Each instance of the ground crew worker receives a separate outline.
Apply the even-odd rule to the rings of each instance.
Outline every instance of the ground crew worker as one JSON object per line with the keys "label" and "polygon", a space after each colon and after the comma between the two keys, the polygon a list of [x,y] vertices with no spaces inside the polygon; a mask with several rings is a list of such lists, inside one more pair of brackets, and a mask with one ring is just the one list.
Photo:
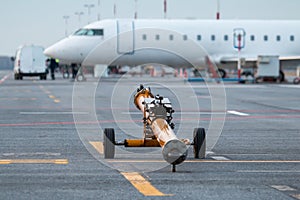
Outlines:
{"label": "ground crew worker", "polygon": [[51,58],[50,61],[50,62],[49,66],[52,80],[55,80],[55,70],[58,66],[58,64],[55,59]]}
{"label": "ground crew worker", "polygon": [[74,81],[78,72],[78,68],[77,64],[72,63],[71,65],[72,73],[72,78]]}

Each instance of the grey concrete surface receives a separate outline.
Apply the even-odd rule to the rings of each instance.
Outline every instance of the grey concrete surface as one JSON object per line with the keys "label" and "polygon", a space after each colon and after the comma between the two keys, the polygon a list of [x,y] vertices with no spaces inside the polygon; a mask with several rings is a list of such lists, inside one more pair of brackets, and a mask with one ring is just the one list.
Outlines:
{"label": "grey concrete surface", "polygon": [[[252,199],[299,199],[300,185],[300,87],[288,84],[244,84],[228,83],[224,84],[226,106],[225,110],[212,109],[211,97],[209,91],[204,83],[194,83],[190,85],[182,80],[172,78],[126,77],[125,79],[109,78],[98,80],[90,77],[84,82],[79,83],[64,79],[58,73],[56,80],[41,81],[37,78],[25,78],[21,81],[15,81],[10,71],[0,71],[0,79],[9,75],[0,85],[0,199]],[[171,173],[171,167],[163,162],[159,149],[128,149],[117,147],[115,160],[104,160],[102,155],[89,144],[90,141],[101,141],[102,136],[101,128],[111,127],[115,128],[117,140],[142,136],[142,116],[132,103],[132,93],[142,83],[151,87],[153,92],[169,98],[172,102],[175,110],[174,119],[176,126],[175,131],[179,137],[192,137],[193,127],[200,126],[208,130],[213,113],[226,112],[225,122],[220,136],[214,148],[210,149],[205,160],[195,160],[190,149],[187,161],[177,167],[177,173]],[[135,170],[159,191],[170,196],[145,196],[140,192],[121,174],[120,169]],[[68,164],[40,163],[39,161],[51,161],[57,159],[68,159]],[[139,164],[135,161],[143,162],[143,168],[149,166],[149,170],[144,172],[138,171]],[[82,101],[74,110],[74,98]],[[21,163],[5,164],[4,160],[10,160]],[[26,164],[30,159],[37,163]],[[215,118],[221,122],[223,118]]]}

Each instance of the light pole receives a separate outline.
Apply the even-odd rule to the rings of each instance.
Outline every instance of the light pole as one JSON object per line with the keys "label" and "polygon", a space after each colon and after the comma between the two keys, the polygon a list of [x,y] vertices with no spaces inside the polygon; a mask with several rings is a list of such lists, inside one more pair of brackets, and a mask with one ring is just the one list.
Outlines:
{"label": "light pole", "polygon": [[88,10],[88,25],[90,22],[91,8],[95,7],[95,5],[93,4],[84,4],[84,8],[85,6]]}
{"label": "light pole", "polygon": [[167,17],[167,0],[164,0],[164,19],[168,18]]}
{"label": "light pole", "polygon": [[116,18],[117,14],[117,10],[116,1],[114,4],[113,10],[114,18]]}
{"label": "light pole", "polygon": [[134,19],[137,19],[138,17],[138,0],[135,0],[135,10]]}
{"label": "light pole", "polygon": [[100,5],[100,0],[98,0],[98,17],[97,18],[99,22],[101,18],[100,13],[101,3]]}
{"label": "light pole", "polygon": [[220,0],[217,0],[217,10],[216,19],[219,20],[220,18]]}
{"label": "light pole", "polygon": [[65,35],[67,38],[68,34],[68,19],[71,17],[66,15],[64,16],[63,17],[64,21],[65,19]]}
{"label": "light pole", "polygon": [[79,12],[81,11],[73,13],[78,16],[79,28],[81,25],[81,16],[84,15],[84,12]]}

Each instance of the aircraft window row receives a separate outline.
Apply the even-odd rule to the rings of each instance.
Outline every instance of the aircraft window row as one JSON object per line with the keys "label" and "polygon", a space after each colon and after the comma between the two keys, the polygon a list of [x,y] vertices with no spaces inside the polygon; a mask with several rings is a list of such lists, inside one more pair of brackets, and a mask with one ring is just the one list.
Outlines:
{"label": "aircraft window row", "polygon": [[[214,34],[210,36],[211,41],[216,41],[217,37]],[[256,36],[254,35],[250,35],[250,41],[254,41],[256,40]],[[289,38],[289,39],[291,42],[295,41],[295,36],[293,35],[292,34]],[[203,35],[197,35],[196,38],[199,42],[200,41],[203,39],[202,36]],[[223,40],[225,41],[229,41],[229,35],[224,35]],[[269,37],[268,35],[264,35],[263,38],[264,41],[269,41]],[[279,35],[277,35],[275,39],[279,42],[283,38]],[[188,40],[188,36],[187,35],[183,35],[182,38],[184,41]],[[174,35],[170,34],[172,35],[169,35],[169,40],[172,41],[174,40]],[[145,34],[143,34],[142,37],[143,40],[147,40],[147,35]],[[158,40],[160,40],[160,35],[155,35],[155,39]]]}
{"label": "aircraft window row", "polygon": [[104,34],[104,30],[102,29],[80,29],[74,33],[74,35],[81,36],[103,36]]}
{"label": "aircraft window row", "polygon": [[[278,41],[278,42],[282,40],[282,37],[280,35],[276,35],[276,41]],[[295,41],[295,36],[293,35],[292,34],[289,38],[289,39],[291,42]],[[264,41],[269,41],[269,36],[268,35],[264,35],[263,38]],[[255,36],[253,35],[251,35],[250,38],[251,41],[255,41]]]}
{"label": "aircraft window row", "polygon": [[[170,34],[172,35],[169,35],[169,40],[172,41],[174,40],[174,35]],[[147,35],[145,34],[142,35],[142,40],[147,40]],[[187,35],[183,35],[183,39],[184,41],[188,40],[188,36]],[[155,35],[155,40],[160,40],[160,35]]]}
{"label": "aircraft window row", "polygon": [[[250,35],[250,41],[255,41],[256,38],[255,35]],[[224,35],[223,40],[225,41],[229,41],[229,35]],[[216,41],[216,37],[215,35],[211,35],[210,37],[211,41]],[[263,38],[264,41],[268,41],[269,40],[269,36],[268,35],[264,35]],[[291,41],[295,41],[295,36],[293,35],[291,35],[289,39]],[[202,40],[202,35],[197,35],[197,40],[200,41]],[[279,35],[276,36],[276,41],[281,41],[281,36]]]}

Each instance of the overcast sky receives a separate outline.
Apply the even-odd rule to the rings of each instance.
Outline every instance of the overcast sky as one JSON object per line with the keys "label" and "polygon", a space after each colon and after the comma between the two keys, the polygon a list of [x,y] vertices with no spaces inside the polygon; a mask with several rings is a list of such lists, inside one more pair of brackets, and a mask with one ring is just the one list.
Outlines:
{"label": "overcast sky", "polygon": [[[63,18],[66,15],[70,17],[68,21],[68,29],[69,34],[73,32],[81,26],[85,25],[90,21],[96,21],[100,13],[101,19],[114,18],[114,4],[116,4],[117,18],[133,18],[135,10],[135,0],[100,0],[100,8],[98,5],[99,0],[0,0],[0,23],[1,27],[0,48],[0,55],[4,55],[13,56],[17,47],[23,44],[30,44],[41,45],[46,47],[65,37],[65,22]],[[276,19],[283,19],[300,20],[299,7],[300,9],[300,0],[220,0],[221,19],[265,19],[269,20]],[[167,18],[178,18],[215,19],[217,7],[217,0],[167,0],[168,8]],[[163,18],[163,0],[137,0],[138,18]],[[89,21],[88,11],[84,4],[92,4],[96,5],[91,10],[90,20]],[[74,12],[84,12],[80,22]]]}

